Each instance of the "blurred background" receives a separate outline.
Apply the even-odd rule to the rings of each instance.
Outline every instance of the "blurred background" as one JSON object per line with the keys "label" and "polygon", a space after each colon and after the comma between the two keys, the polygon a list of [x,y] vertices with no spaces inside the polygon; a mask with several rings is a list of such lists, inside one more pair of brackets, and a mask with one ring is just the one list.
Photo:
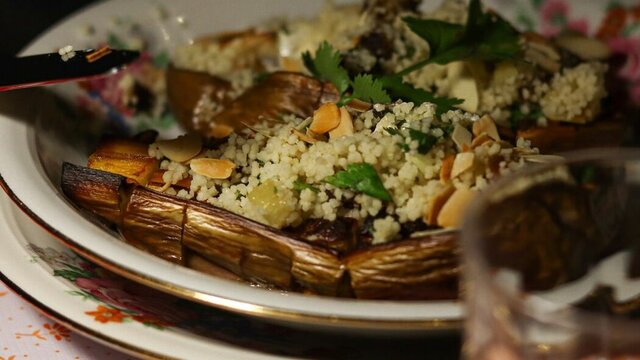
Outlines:
{"label": "blurred background", "polygon": [[31,41],[47,28],[71,13],[87,5],[98,1],[94,0],[0,0],[0,55],[15,55]]}

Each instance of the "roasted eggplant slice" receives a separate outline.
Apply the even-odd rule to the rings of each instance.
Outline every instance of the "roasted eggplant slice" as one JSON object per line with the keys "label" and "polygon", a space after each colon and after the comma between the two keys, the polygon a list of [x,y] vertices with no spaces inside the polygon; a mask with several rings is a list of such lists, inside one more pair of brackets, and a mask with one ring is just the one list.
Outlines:
{"label": "roasted eggplant slice", "polygon": [[456,231],[450,233],[396,242],[359,251],[347,257],[345,263],[351,279],[351,286],[357,298],[379,299],[456,299],[458,294],[459,250]]}
{"label": "roasted eggplant slice", "polygon": [[318,248],[295,239],[282,232],[221,209],[204,204],[191,201],[187,208],[183,239],[184,245],[198,253],[202,253],[210,260],[245,278],[260,282],[270,283],[284,289],[290,289],[297,285],[321,294],[336,296],[344,271],[337,257],[326,249]]}
{"label": "roasted eggplant slice", "polygon": [[61,186],[64,194],[78,206],[99,216],[114,224],[120,224],[121,210],[120,205],[122,200],[125,196],[125,182],[126,178],[120,175],[78,166],[68,163],[64,163],[62,173]]}
{"label": "roasted eggplant slice", "polygon": [[264,121],[280,121],[279,116],[292,114],[304,118],[312,115],[314,110],[322,103],[339,100],[339,94],[333,85],[329,84],[299,73],[289,72],[275,72],[229,104],[211,120],[213,124],[227,125],[237,129],[242,129],[247,125],[251,126]]}
{"label": "roasted eggplant slice", "polygon": [[[449,299],[457,296],[458,250],[455,232],[400,241],[385,245],[362,248],[354,252],[356,245],[356,226],[348,219],[335,223],[320,222],[287,232],[275,229],[205,203],[184,200],[133,184],[134,189],[128,192],[124,177],[65,163],[63,169],[62,183],[65,194],[80,206],[87,209],[119,226],[125,239],[137,247],[173,262],[190,264],[193,255],[201,257],[195,263],[224,274],[226,278],[237,278],[286,290],[299,290],[307,293],[332,296],[353,296],[371,299]],[[317,230],[318,238],[309,241],[310,231]]]}
{"label": "roasted eggplant slice", "polygon": [[184,259],[182,244],[182,230],[186,204],[178,198],[166,195],[141,187],[136,187],[132,192],[123,214],[121,229],[122,235],[127,242],[141,249],[166,260],[176,263],[182,264]]}

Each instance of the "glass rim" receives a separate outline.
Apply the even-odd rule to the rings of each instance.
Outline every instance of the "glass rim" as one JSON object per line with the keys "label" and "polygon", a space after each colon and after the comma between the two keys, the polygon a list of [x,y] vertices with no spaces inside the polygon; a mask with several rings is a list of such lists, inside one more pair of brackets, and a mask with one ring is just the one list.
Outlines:
{"label": "glass rim", "polygon": [[[527,176],[535,175],[562,165],[586,163],[603,163],[612,164],[633,161],[640,161],[640,148],[630,148],[596,148],[566,152],[558,154],[564,159],[542,164],[533,164],[524,169],[519,170],[500,178],[481,191],[472,202],[465,213],[460,231],[460,243],[462,248],[463,264],[463,279],[470,276],[467,269],[469,261],[474,261],[476,266],[482,271],[475,271],[472,276],[484,286],[489,286],[492,293],[498,294],[507,300],[509,305],[521,313],[543,323],[558,325],[568,328],[576,328],[585,329],[583,325],[601,322],[605,318],[619,330],[624,332],[640,330],[640,320],[630,320],[622,317],[618,318],[605,314],[587,311],[571,306],[562,309],[566,316],[559,317],[557,311],[544,314],[526,305],[531,302],[542,305],[557,305],[557,303],[543,298],[533,292],[526,294],[526,302],[523,296],[515,296],[498,284],[489,274],[489,265],[479,246],[478,238],[474,233],[480,226],[479,222],[480,216],[496,190],[501,189],[517,180]],[[518,294],[524,293],[520,290]]]}

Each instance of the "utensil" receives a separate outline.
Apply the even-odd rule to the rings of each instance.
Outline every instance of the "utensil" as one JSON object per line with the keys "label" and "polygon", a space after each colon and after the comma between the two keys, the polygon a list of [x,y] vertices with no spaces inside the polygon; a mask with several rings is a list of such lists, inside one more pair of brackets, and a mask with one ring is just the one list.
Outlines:
{"label": "utensil", "polygon": [[465,278],[468,306],[466,353],[467,359],[620,359],[639,358],[640,350],[636,335],[640,332],[640,232],[637,225],[637,215],[640,210],[640,150],[599,149],[568,155],[569,161],[533,168],[498,182],[484,192],[470,210],[462,232],[465,266]]}
{"label": "utensil", "polygon": [[0,57],[0,91],[4,91],[37,86],[49,85],[62,82],[74,81],[97,76],[105,75],[116,72],[139,57],[140,53],[136,51],[111,49],[107,47],[96,49],[74,51],[70,46],[62,49],[57,53],[53,53],[20,57]]}

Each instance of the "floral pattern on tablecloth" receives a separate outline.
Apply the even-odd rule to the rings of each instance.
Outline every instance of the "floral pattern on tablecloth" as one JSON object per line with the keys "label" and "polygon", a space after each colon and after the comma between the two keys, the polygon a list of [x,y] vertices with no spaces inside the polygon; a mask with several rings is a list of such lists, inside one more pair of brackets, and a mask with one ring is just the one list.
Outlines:
{"label": "floral pattern on tablecloth", "polygon": [[0,360],[44,359],[79,360],[104,359],[123,360],[132,358],[114,350],[108,348],[82,336],[76,334],[62,325],[55,322],[40,314],[17,295],[11,292],[5,285],[0,282]]}

